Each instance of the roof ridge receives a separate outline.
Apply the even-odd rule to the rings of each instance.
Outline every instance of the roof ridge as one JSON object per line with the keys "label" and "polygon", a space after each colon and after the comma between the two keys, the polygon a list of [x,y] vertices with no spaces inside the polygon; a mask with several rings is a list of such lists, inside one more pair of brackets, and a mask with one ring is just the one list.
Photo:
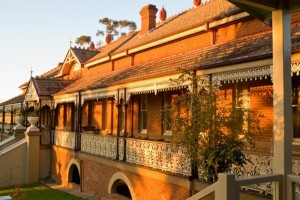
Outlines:
{"label": "roof ridge", "polygon": [[127,34],[119,37],[115,40],[113,40],[109,43],[99,47],[99,51],[102,49],[100,48],[104,48],[109,46],[113,44],[114,43],[118,42],[119,40],[125,38],[125,37],[129,37],[129,36],[137,33],[139,31],[133,31],[131,32],[130,32]]}
{"label": "roof ridge", "polygon": [[215,1],[217,0],[208,0],[202,3],[198,6],[196,6],[194,5],[190,7],[185,9],[186,10],[179,11],[179,12],[172,15],[166,18],[166,19],[162,21],[158,21],[156,24],[157,25],[159,25],[166,22],[166,21],[170,21],[170,20],[179,16],[190,11],[191,10],[195,9],[199,9],[199,7],[201,7],[205,6],[205,5]]}

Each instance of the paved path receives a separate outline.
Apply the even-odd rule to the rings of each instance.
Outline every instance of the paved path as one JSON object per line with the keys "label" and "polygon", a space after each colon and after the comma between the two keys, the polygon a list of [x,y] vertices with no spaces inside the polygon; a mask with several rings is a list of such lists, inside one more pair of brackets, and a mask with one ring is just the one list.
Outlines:
{"label": "paved path", "polygon": [[[77,190],[69,188],[64,187],[55,183],[55,181],[49,179],[43,180],[40,182],[47,186],[52,188],[53,189],[60,190],[66,192],[75,196],[81,197],[82,199],[93,200],[120,200],[129,199],[127,198],[123,198],[120,196],[116,195],[112,195],[105,197],[101,197],[97,195],[95,195],[95,193],[80,192]],[[240,195],[240,200],[268,200],[273,198],[271,198],[263,197],[248,193],[249,192],[241,192]],[[204,198],[207,199],[214,199],[212,198]]]}
{"label": "paved path", "polygon": [[94,193],[81,192],[75,189],[68,188],[58,184],[53,180],[51,179],[40,180],[41,183],[53,189],[62,191],[68,193],[72,195],[77,196],[83,199],[92,200],[126,200],[129,198],[125,198],[117,194],[109,195],[106,197],[101,197],[98,195],[97,195]]}

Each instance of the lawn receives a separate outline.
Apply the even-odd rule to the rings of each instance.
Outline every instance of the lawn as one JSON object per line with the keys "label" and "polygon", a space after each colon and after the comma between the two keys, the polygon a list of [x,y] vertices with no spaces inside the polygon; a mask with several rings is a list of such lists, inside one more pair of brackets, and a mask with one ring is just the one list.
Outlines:
{"label": "lawn", "polygon": [[83,199],[64,192],[50,188],[40,183],[35,184],[20,186],[4,187],[0,188],[0,196],[4,196],[9,195],[15,200],[55,200],[81,200]]}

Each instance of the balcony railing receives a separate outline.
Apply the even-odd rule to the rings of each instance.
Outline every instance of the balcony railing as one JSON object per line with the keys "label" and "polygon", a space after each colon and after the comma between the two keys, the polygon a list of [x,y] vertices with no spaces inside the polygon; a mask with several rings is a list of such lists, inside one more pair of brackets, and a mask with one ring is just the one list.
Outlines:
{"label": "balcony railing", "polygon": [[119,138],[118,142],[117,137],[109,136],[104,136],[93,134],[81,134],[81,151],[92,154],[107,157],[113,159],[117,159],[117,141],[119,144],[119,160],[123,160],[126,153],[126,162],[145,166],[150,167],[154,169],[158,169],[169,172],[189,176],[191,173],[190,159],[186,159],[183,148],[175,150],[172,144],[161,142],[150,141],[130,138],[126,138],[126,144],[125,155],[124,152],[124,138]]}
{"label": "balcony railing", "polygon": [[49,145],[50,144],[51,130],[43,130],[41,133],[41,144],[44,145]]}
{"label": "balcony railing", "polygon": [[175,149],[173,145],[169,143],[144,140],[134,139],[130,138],[126,138],[126,160],[127,162],[141,165],[173,173],[181,174],[187,176],[191,175],[191,166],[190,161],[185,154],[183,148]]}
{"label": "balcony railing", "polygon": [[[241,186],[245,186],[247,185],[264,183],[269,182],[274,182],[274,194],[278,194],[280,192],[279,188],[282,187],[283,180],[283,176],[281,175],[276,174],[245,178],[241,179],[235,179],[235,174],[229,173],[222,173],[218,175],[219,179],[217,182],[204,189],[198,193],[191,197],[186,200],[200,200],[212,193],[216,194],[215,195],[215,200],[239,200],[240,198],[240,190]],[[279,197],[275,197],[274,200],[279,200]]]}
{"label": "balcony railing", "polygon": [[85,134],[81,134],[81,151],[84,152],[96,155],[98,155],[106,157],[113,159],[116,159],[117,155],[117,138],[112,136],[105,136],[93,134],[89,134],[83,133]]}
{"label": "balcony railing", "polygon": [[[96,134],[91,134],[85,133],[80,135],[80,147],[82,152],[114,159],[125,160],[126,162],[149,167],[155,169],[186,176],[191,175],[191,166],[190,161],[185,154],[183,148],[176,148],[170,143],[145,140],[134,138],[118,138],[110,135],[104,136]],[[247,160],[249,160],[244,168],[233,166],[232,171],[237,179],[238,180],[252,180],[247,182],[247,184],[239,184],[240,188],[259,192],[261,194],[273,194],[272,183],[267,181],[252,181],[258,179],[254,177],[266,177],[273,176],[273,157],[269,155],[251,154],[247,154]],[[53,135],[54,137],[54,144],[63,147],[71,149],[75,149],[75,132],[59,131],[55,130]],[[300,175],[300,160],[295,160],[294,158],[292,166],[293,170],[293,175]],[[292,183],[294,195],[299,196],[299,183],[300,181],[293,181]],[[297,176],[291,176],[295,180],[296,180]],[[124,140],[126,143],[126,148],[124,148]],[[200,172],[199,177],[202,177]]]}
{"label": "balcony railing", "polygon": [[54,143],[55,145],[71,149],[74,149],[75,147],[75,132],[71,132],[65,131],[56,130],[55,132],[54,130]]}

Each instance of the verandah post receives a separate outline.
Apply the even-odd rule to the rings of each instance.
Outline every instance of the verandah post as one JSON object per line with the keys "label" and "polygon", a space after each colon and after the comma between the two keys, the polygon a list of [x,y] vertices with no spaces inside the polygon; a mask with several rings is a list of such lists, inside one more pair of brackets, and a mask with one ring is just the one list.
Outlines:
{"label": "verandah post", "polygon": [[287,183],[286,176],[292,173],[292,137],[293,132],[291,102],[291,31],[290,20],[291,16],[290,12],[287,8],[287,3],[282,0],[279,3],[281,8],[272,12],[273,52],[273,97],[274,119],[273,126],[274,148],[274,173],[283,174],[283,187],[277,187],[278,191],[278,195],[273,195],[273,200],[287,200],[291,198],[287,195],[291,195],[286,192]]}
{"label": "verandah post", "polygon": [[217,188],[215,192],[215,200],[239,200],[239,189],[236,185],[235,176],[233,173],[219,173],[218,176]]}

